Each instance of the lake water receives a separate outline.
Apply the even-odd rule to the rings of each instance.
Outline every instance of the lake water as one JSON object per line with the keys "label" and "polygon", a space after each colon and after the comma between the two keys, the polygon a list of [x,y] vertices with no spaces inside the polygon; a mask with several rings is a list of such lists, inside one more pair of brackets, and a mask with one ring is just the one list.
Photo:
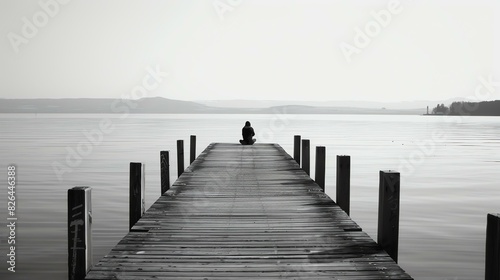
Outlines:
{"label": "lake water", "polygon": [[[367,115],[289,115],[284,112],[268,115],[98,115],[0,114],[0,148],[2,192],[0,203],[0,218],[5,226],[7,219],[7,166],[14,163],[17,167],[17,254],[16,273],[7,272],[7,228],[3,225],[0,230],[0,279],[67,279],[67,264],[66,201],[67,189],[77,186],[92,186],[94,264],[106,254],[128,231],[128,176],[129,162],[142,162],[146,164],[146,207],[150,206],[160,195],[159,150],[171,150],[171,183],[176,177],[176,139],[184,139],[187,147],[191,133],[197,135],[198,153],[212,142],[238,142],[244,121],[250,120],[256,131],[257,141],[279,143],[289,154],[293,154],[293,136],[299,134],[311,141],[311,147],[322,145],[327,147],[327,192],[335,201],[335,155],[351,155],[351,216],[372,238],[376,239],[379,170],[393,169],[401,172],[401,206],[399,264],[416,279],[461,279],[474,280],[484,279],[485,226],[487,213],[500,213],[500,117],[446,117]],[[108,129],[100,129],[100,123],[111,125]],[[314,170],[314,153],[312,152],[311,169]],[[189,154],[186,148],[186,163]]]}

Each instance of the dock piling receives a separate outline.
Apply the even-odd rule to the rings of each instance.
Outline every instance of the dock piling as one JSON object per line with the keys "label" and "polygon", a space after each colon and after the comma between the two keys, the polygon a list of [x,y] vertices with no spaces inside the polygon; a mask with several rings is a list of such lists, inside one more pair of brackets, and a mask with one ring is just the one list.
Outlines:
{"label": "dock piling", "polygon": [[178,177],[180,177],[184,171],[184,145],[183,140],[177,140],[177,161]]}
{"label": "dock piling", "polygon": [[377,243],[383,248],[396,263],[398,262],[398,250],[399,228],[400,189],[400,173],[393,171],[380,171],[379,196],[378,228]]}
{"label": "dock piling", "polygon": [[83,280],[90,269],[92,265],[92,248],[91,239],[92,223],[91,192],[91,187],[75,187],[68,190],[67,196],[68,210],[68,280]]}
{"label": "dock piling", "polygon": [[169,160],[169,151],[160,151],[160,167],[161,187],[161,195],[164,195],[166,191],[168,191],[170,187],[170,181]]}
{"label": "dock piling", "polygon": [[485,276],[485,280],[500,280],[500,213],[495,214],[487,214],[487,226],[486,233],[487,231],[486,242],[486,254]]}
{"label": "dock piling", "polygon": [[350,156],[344,155],[337,155],[336,178],[336,202],[341,208],[343,210],[350,216]]}
{"label": "dock piling", "polygon": [[145,164],[136,162],[131,162],[130,165],[129,195],[129,230],[133,229],[132,228],[145,212],[145,202],[144,198],[145,188]]}
{"label": "dock piling", "polygon": [[300,167],[300,163],[301,159],[300,157],[301,147],[301,136],[299,135],[295,135],[294,138],[294,155],[293,157],[295,160],[299,165]]}
{"label": "dock piling", "polygon": [[309,176],[310,174],[310,140],[306,139],[302,139],[302,168]]}
{"label": "dock piling", "polygon": [[323,146],[317,146],[316,149],[315,170],[315,181],[322,189],[324,193],[325,191],[325,179],[326,159],[326,148]]}
{"label": "dock piling", "polygon": [[196,158],[196,135],[191,135],[190,138],[190,165]]}

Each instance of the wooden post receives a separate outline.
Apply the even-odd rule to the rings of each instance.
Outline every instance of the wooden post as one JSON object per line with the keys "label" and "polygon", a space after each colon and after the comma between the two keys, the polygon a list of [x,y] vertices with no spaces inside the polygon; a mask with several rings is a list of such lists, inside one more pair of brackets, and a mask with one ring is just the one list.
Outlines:
{"label": "wooden post", "polygon": [[83,280],[90,269],[92,265],[92,255],[91,232],[92,230],[91,187],[75,187],[68,190],[67,198],[68,208],[68,280]]}
{"label": "wooden post", "polygon": [[310,140],[304,139],[302,139],[302,168],[309,176],[310,174]]}
{"label": "wooden post", "polygon": [[179,178],[182,174],[184,170],[184,147],[183,140],[177,140],[177,162],[178,176]]}
{"label": "wooden post", "polygon": [[161,151],[160,154],[160,165],[161,185],[161,195],[165,195],[164,194],[170,187],[170,182],[169,161],[169,151]]}
{"label": "wooden post", "polygon": [[344,155],[337,155],[336,186],[336,203],[350,216],[350,156]]}
{"label": "wooden post", "polygon": [[145,212],[145,202],[144,198],[145,184],[145,176],[144,169],[145,165],[141,163],[131,162],[130,165],[130,170],[129,193],[129,230],[133,229],[132,228]]}
{"label": "wooden post", "polygon": [[317,146],[316,149],[315,171],[315,181],[322,189],[324,193],[325,191],[325,179],[326,159],[326,148],[323,146]]}
{"label": "wooden post", "polygon": [[487,224],[486,251],[485,280],[500,280],[500,214],[487,214]]}
{"label": "wooden post", "polygon": [[190,165],[196,158],[196,135],[191,135],[190,138]]}
{"label": "wooden post", "polygon": [[294,138],[294,157],[295,161],[299,164],[300,167],[300,161],[301,161],[300,157],[301,147],[301,136],[299,135],[295,135]]}
{"label": "wooden post", "polygon": [[389,255],[397,264],[398,258],[399,219],[400,193],[400,176],[399,172],[391,171],[380,171],[379,198],[378,229],[377,242]]}

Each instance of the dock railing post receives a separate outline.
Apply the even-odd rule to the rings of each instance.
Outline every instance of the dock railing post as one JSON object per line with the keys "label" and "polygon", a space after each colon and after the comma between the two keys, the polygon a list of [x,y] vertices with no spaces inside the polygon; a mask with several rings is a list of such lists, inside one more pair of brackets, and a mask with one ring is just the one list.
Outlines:
{"label": "dock railing post", "polygon": [[184,145],[183,140],[177,140],[177,161],[178,177],[180,177],[184,171]]}
{"label": "dock railing post", "polygon": [[83,280],[90,269],[92,265],[92,253],[91,232],[92,230],[91,187],[75,187],[68,190],[67,196],[68,210],[68,280]]}
{"label": "dock railing post", "polygon": [[169,190],[170,186],[170,182],[169,161],[169,151],[160,151],[160,167],[161,187],[161,195],[162,195],[167,191]]}
{"label": "dock railing post", "polygon": [[395,171],[380,171],[379,196],[378,227],[377,242],[389,255],[397,264],[398,258],[399,224],[400,192],[400,173]]}
{"label": "dock railing post", "polygon": [[348,214],[346,215],[350,215],[350,156],[344,155],[337,155],[336,178],[336,204]]}
{"label": "dock railing post", "polygon": [[190,138],[190,164],[192,164],[196,157],[196,135],[191,135]]}
{"label": "dock railing post", "polygon": [[302,139],[302,168],[309,176],[310,174],[310,140],[306,139]]}
{"label": "dock railing post", "polygon": [[500,280],[500,213],[495,214],[487,214],[486,243],[486,253],[485,276],[485,280]]}
{"label": "dock railing post", "polygon": [[323,146],[318,146],[316,147],[315,168],[315,182],[320,186],[323,191],[324,193],[325,191],[325,179],[326,159],[326,148]]}
{"label": "dock railing post", "polygon": [[133,229],[132,228],[145,212],[145,202],[144,198],[145,186],[145,174],[144,169],[145,165],[143,163],[131,162],[130,165],[129,195],[129,230]]}
{"label": "dock railing post", "polygon": [[301,145],[301,136],[299,135],[295,135],[294,138],[294,158],[296,162],[300,165],[301,157],[300,159]]}

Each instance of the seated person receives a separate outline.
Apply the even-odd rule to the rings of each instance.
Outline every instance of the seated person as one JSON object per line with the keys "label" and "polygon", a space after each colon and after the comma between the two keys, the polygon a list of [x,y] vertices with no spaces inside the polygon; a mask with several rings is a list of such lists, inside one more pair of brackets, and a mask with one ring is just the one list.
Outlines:
{"label": "seated person", "polygon": [[254,130],[251,126],[250,122],[248,121],[246,121],[245,125],[242,129],[242,134],[243,140],[239,140],[242,145],[252,145],[254,144],[256,140],[252,138],[255,134]]}

